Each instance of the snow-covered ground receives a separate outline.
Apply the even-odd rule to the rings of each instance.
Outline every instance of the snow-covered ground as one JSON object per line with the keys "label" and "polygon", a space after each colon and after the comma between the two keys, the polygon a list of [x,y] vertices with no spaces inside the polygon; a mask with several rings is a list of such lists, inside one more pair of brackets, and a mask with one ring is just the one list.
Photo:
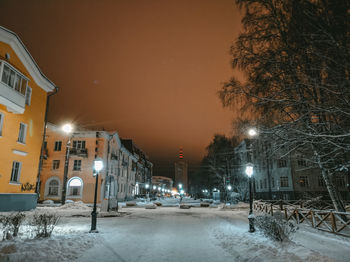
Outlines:
{"label": "snow-covered ground", "polygon": [[[74,206],[63,208],[41,208],[41,212],[53,209],[58,213],[62,212],[67,215],[62,217],[54,231],[52,237],[48,239],[36,239],[28,240],[19,238],[14,241],[6,241],[0,242],[0,261],[135,261],[213,261],[217,262],[226,261],[349,261],[350,249],[350,239],[318,231],[306,226],[301,226],[291,241],[282,243],[275,242],[258,233],[248,233],[247,214],[247,204],[239,204],[235,209],[211,208],[204,208],[194,207],[190,209],[180,209],[176,207],[158,207],[154,209],[145,209],[140,206],[121,208],[122,216],[98,218],[97,227],[100,233],[96,234],[88,233],[91,221],[89,217],[66,216],[74,213]],[[87,210],[81,205],[81,212],[92,212]]]}

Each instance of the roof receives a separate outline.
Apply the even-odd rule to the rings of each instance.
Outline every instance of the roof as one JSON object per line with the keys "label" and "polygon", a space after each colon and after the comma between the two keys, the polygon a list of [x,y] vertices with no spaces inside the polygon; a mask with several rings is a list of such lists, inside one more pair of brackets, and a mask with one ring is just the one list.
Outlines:
{"label": "roof", "polygon": [[47,92],[53,91],[57,86],[44,75],[24,44],[21,40],[17,34],[1,26],[0,27],[0,41],[9,44],[19,58],[30,74],[34,80],[41,88]]}

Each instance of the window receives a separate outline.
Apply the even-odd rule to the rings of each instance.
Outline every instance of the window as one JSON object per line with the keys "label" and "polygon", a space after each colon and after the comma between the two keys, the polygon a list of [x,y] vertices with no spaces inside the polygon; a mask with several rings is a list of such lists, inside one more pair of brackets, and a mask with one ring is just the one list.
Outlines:
{"label": "window", "polygon": [[3,122],[4,116],[1,112],[0,115],[0,137],[2,136],[2,132]]}
{"label": "window", "polygon": [[260,180],[260,189],[264,188],[263,187],[263,182],[264,181]]}
{"label": "window", "polygon": [[73,169],[75,171],[80,171],[81,169],[81,160],[74,160],[74,164]]}
{"label": "window", "polygon": [[54,170],[59,169],[60,161],[61,160],[53,160],[52,165],[52,169]]}
{"label": "window", "polygon": [[22,166],[21,162],[13,161],[11,176],[11,180],[9,181],[14,182],[19,182],[20,174],[21,170],[21,166]]}
{"label": "window", "polygon": [[281,187],[288,187],[289,185],[288,181],[288,177],[280,177],[280,183]]}
{"label": "window", "polygon": [[85,141],[81,141],[77,140],[78,141],[73,141],[73,148],[78,149],[85,149]]}
{"label": "window", "polygon": [[320,176],[318,178],[318,183],[319,187],[325,187],[325,183],[323,178],[324,177]]}
{"label": "window", "polygon": [[297,162],[298,166],[301,167],[306,167],[307,165],[306,161],[303,159],[298,159]]}
{"label": "window", "polygon": [[53,196],[58,196],[59,184],[59,182],[55,179],[54,179],[50,181],[49,184],[48,195]]}
{"label": "window", "polygon": [[4,64],[2,78],[1,76],[1,81],[5,84],[11,88],[15,90],[25,96],[27,84],[27,80],[17,72],[15,70],[11,69],[9,65]]}
{"label": "window", "polygon": [[25,99],[25,104],[29,106],[30,106],[31,103],[32,89],[28,86],[27,85]]}
{"label": "window", "polygon": [[271,177],[271,181],[272,187],[275,187],[275,182],[274,177]]}
{"label": "window", "polygon": [[309,186],[308,177],[306,176],[300,176],[299,183],[301,187],[307,187]]}
{"label": "window", "polygon": [[82,180],[79,178],[75,177],[70,180],[68,184],[68,192],[70,196],[79,196],[81,195],[82,187]]}
{"label": "window", "polygon": [[55,144],[54,151],[61,151],[62,143],[62,141],[55,141]]}
{"label": "window", "polygon": [[20,123],[19,133],[18,138],[18,142],[23,143],[23,145],[26,141],[26,135],[27,125],[22,123]]}
{"label": "window", "polygon": [[278,162],[278,168],[282,168],[287,166],[287,161],[284,159],[279,159]]}
{"label": "window", "polygon": [[339,187],[345,187],[345,183],[343,178],[342,177],[338,177],[337,179],[336,177],[336,186]]}

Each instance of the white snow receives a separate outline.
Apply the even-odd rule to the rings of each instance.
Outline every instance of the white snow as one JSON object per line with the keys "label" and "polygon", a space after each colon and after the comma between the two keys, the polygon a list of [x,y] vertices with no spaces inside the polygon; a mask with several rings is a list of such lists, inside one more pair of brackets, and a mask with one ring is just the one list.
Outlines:
{"label": "white snow", "polygon": [[[92,209],[83,203],[71,204],[60,207],[45,207],[37,208],[43,212],[53,212],[63,215],[55,229],[51,238],[26,240],[23,235],[15,240],[0,242],[0,261],[137,261],[189,261],[193,262],[202,261],[302,261],[347,261],[350,253],[350,242],[348,238],[338,236],[328,233],[318,231],[306,226],[301,226],[291,241],[280,243],[275,242],[265,237],[258,232],[248,233],[248,205],[243,203],[238,204],[235,209],[220,208],[196,207],[189,209],[179,209],[178,204],[174,207],[158,207],[154,209],[144,209],[150,203],[146,201],[136,201],[138,206],[123,208],[121,217],[98,218],[97,223],[98,234],[89,233],[91,217],[76,217],[77,213],[90,213]],[[175,204],[174,200],[161,200],[165,204]],[[186,199],[185,204],[200,202]]]}

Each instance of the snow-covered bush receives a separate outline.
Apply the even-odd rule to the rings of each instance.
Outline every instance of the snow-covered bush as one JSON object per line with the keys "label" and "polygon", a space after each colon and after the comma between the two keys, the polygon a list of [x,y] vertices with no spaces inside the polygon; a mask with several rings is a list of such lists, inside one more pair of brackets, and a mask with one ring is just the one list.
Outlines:
{"label": "snow-covered bush", "polygon": [[180,207],[179,205],[180,209],[190,209],[191,207],[191,205],[181,204],[180,203]]}
{"label": "snow-covered bush", "polygon": [[52,200],[45,200],[41,203],[45,204],[49,204],[50,205],[54,204],[54,201]]}
{"label": "snow-covered bush", "polygon": [[126,206],[129,206],[127,207],[132,206],[136,206],[136,202],[134,201],[128,201],[127,203],[126,201]]}
{"label": "snow-covered bush", "polygon": [[145,209],[156,209],[157,205],[150,203],[152,204],[147,204],[145,205]]}
{"label": "snow-covered bush", "polygon": [[162,203],[157,201],[158,202],[154,202],[154,204],[158,206],[162,206]]}
{"label": "snow-covered bush", "polygon": [[201,202],[200,205],[200,207],[209,207],[210,205],[210,203],[206,202]]}
{"label": "snow-covered bush", "polygon": [[0,217],[1,230],[3,234],[3,240],[6,239],[10,239],[17,236],[20,228],[25,218],[25,214],[20,212],[16,213],[11,213],[7,215],[4,215]]}
{"label": "snow-covered bush", "polygon": [[54,229],[59,218],[57,215],[52,213],[50,214],[40,213],[42,214],[37,213],[35,215],[34,213],[32,224],[34,227],[35,234],[37,238],[44,237],[50,237]]}
{"label": "snow-covered bush", "polygon": [[277,241],[281,241],[281,242],[289,239],[291,234],[295,232],[297,229],[296,225],[294,223],[280,219],[267,215],[263,215],[261,216],[257,216],[255,219],[255,224],[258,229],[266,236],[272,239]]}

